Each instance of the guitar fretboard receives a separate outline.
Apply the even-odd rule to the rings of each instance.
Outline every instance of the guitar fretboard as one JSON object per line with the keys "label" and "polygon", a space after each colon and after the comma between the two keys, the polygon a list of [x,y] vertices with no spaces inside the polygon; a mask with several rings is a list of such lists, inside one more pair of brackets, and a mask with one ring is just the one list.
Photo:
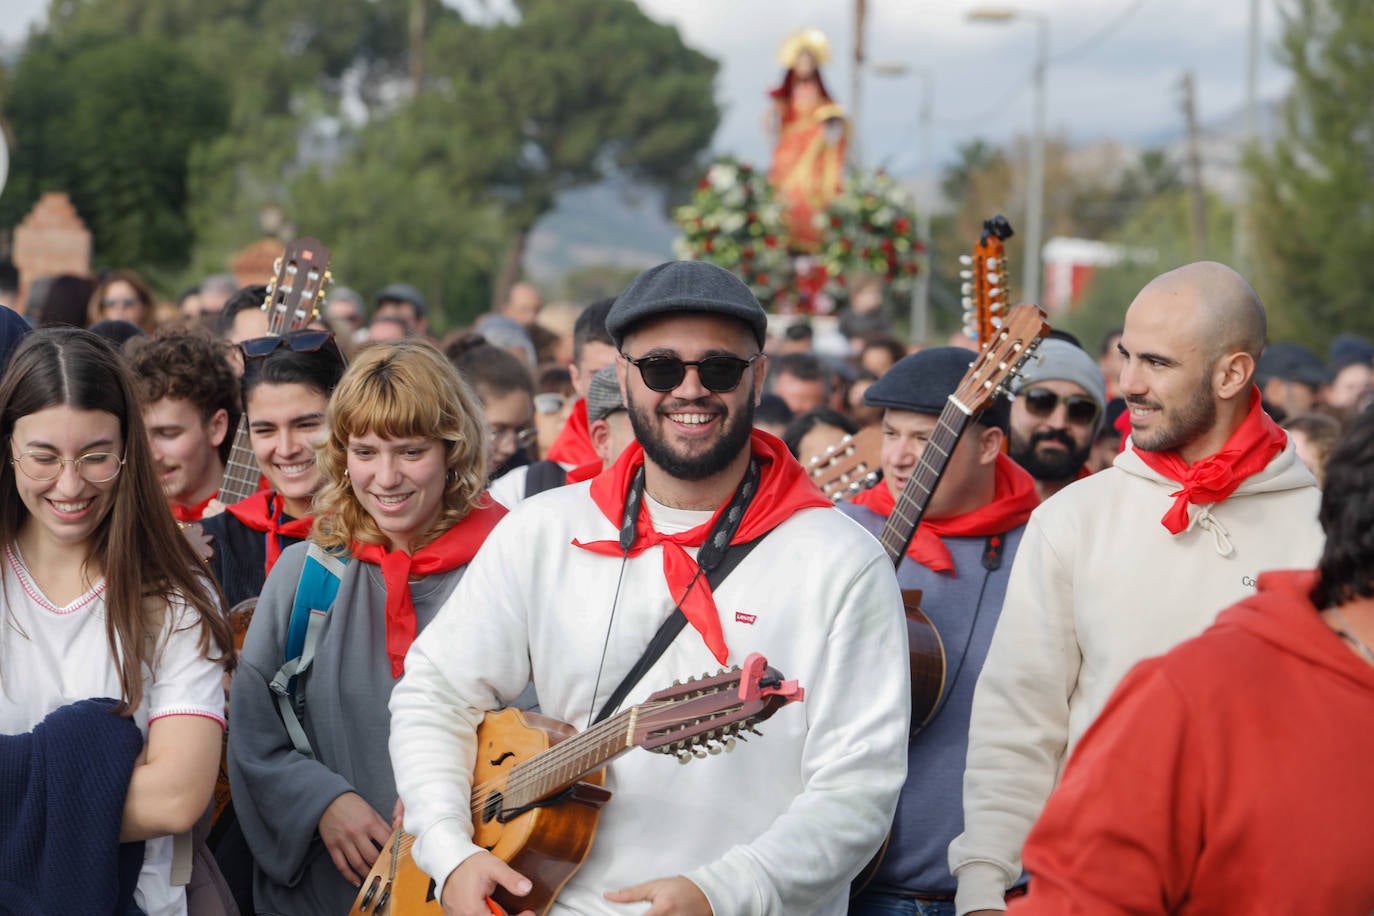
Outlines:
{"label": "guitar fretboard", "polygon": [[555,745],[548,750],[513,767],[506,781],[503,806],[509,808],[531,805],[570,786],[635,746],[633,734],[640,707],[636,706],[616,714],[587,730]]}
{"label": "guitar fretboard", "polygon": [[227,507],[241,501],[258,492],[261,474],[250,444],[247,417],[242,415],[239,422],[230,454],[217,498]]}
{"label": "guitar fretboard", "polygon": [[882,545],[895,566],[899,565],[933,494],[947,467],[950,456],[971,419],[969,413],[951,396],[948,400],[924,449],[915,470],[901,492],[880,536]]}

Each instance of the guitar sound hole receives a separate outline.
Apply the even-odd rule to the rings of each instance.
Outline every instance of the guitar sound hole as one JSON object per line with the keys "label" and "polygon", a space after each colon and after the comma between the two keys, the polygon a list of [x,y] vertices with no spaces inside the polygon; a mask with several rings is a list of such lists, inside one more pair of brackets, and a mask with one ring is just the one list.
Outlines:
{"label": "guitar sound hole", "polygon": [[492,792],[487,798],[483,804],[482,811],[482,818],[483,822],[489,822],[499,817],[502,809],[502,796],[500,792]]}
{"label": "guitar sound hole", "polygon": [[494,766],[498,766],[511,757],[515,756],[513,752],[507,751],[500,756],[499,758],[489,761],[490,765]]}

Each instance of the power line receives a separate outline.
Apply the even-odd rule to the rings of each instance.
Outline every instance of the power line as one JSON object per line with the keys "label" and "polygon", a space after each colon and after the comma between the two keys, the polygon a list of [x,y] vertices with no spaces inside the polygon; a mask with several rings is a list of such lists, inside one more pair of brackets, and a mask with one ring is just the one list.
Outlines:
{"label": "power line", "polygon": [[1089,38],[1068,50],[1052,56],[1047,60],[1050,64],[1070,59],[1094,49],[1125,24],[1144,4],[1146,0],[1136,0],[1113,20],[1108,23]]}

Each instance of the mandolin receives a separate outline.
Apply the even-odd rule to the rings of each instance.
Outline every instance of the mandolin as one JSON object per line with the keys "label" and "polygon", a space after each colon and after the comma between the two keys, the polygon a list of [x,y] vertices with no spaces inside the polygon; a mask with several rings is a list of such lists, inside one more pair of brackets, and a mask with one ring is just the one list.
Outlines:
{"label": "mandolin", "polygon": [[960,257],[964,314],[963,330],[981,349],[995,336],[997,325],[1006,317],[1008,298],[1006,279],[1008,272],[1003,242],[1015,234],[1006,217],[999,214],[984,221],[980,238],[972,253]]}
{"label": "mandolin", "polygon": [[[788,703],[803,700],[804,690],[794,681],[787,681],[756,652],[739,667],[675,684],[581,732],[553,719],[512,708],[486,714],[476,733],[477,754],[471,798],[473,842],[498,856],[531,881],[534,888],[524,897],[511,897],[502,890],[493,895],[494,904],[510,912],[530,910],[543,915],[589,852],[601,808],[610,798],[601,769],[634,746],[675,756],[681,763],[732,750],[745,733],[761,734],[753,727]],[[349,916],[443,916],[434,881],[419,869],[410,855],[414,837],[396,830],[379,854],[352,907]]]}

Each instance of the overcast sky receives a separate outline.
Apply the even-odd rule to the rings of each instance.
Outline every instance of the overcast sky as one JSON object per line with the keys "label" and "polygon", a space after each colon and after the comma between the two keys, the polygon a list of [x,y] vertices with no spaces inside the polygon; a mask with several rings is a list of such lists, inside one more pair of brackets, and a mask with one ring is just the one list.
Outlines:
{"label": "overcast sky", "polygon": [[[1050,132],[1064,134],[1077,142],[1109,138],[1141,143],[1182,130],[1178,85],[1183,72],[1191,70],[1196,78],[1198,113],[1203,124],[1236,114],[1244,104],[1250,0],[920,0],[868,0],[866,55],[870,64],[899,64],[908,68],[905,77],[864,73],[859,119],[860,152],[867,163],[884,163],[894,172],[914,176],[920,165],[918,149],[921,70],[933,75],[932,141],[937,165],[951,161],[958,146],[977,136],[1000,142],[1030,130],[1033,96],[1030,83],[1039,21],[1047,23],[1050,61],[1047,73],[1047,120]],[[776,50],[789,34],[804,27],[817,27],[828,35],[834,57],[823,73],[839,103],[852,109],[851,66],[854,33],[852,0],[638,0],[650,16],[677,26],[688,44],[716,58],[722,64],[716,91],[725,113],[714,147],[756,162],[765,161],[769,149],[762,126],[767,90],[781,78]],[[1270,53],[1279,32],[1278,0],[1259,0],[1261,29],[1260,98],[1278,97],[1288,80]],[[47,0],[0,0],[0,37],[15,42],[46,12]],[[971,9],[996,6],[1029,14],[1007,23],[974,23],[966,18]],[[469,7],[493,0],[445,0],[455,6]]]}

